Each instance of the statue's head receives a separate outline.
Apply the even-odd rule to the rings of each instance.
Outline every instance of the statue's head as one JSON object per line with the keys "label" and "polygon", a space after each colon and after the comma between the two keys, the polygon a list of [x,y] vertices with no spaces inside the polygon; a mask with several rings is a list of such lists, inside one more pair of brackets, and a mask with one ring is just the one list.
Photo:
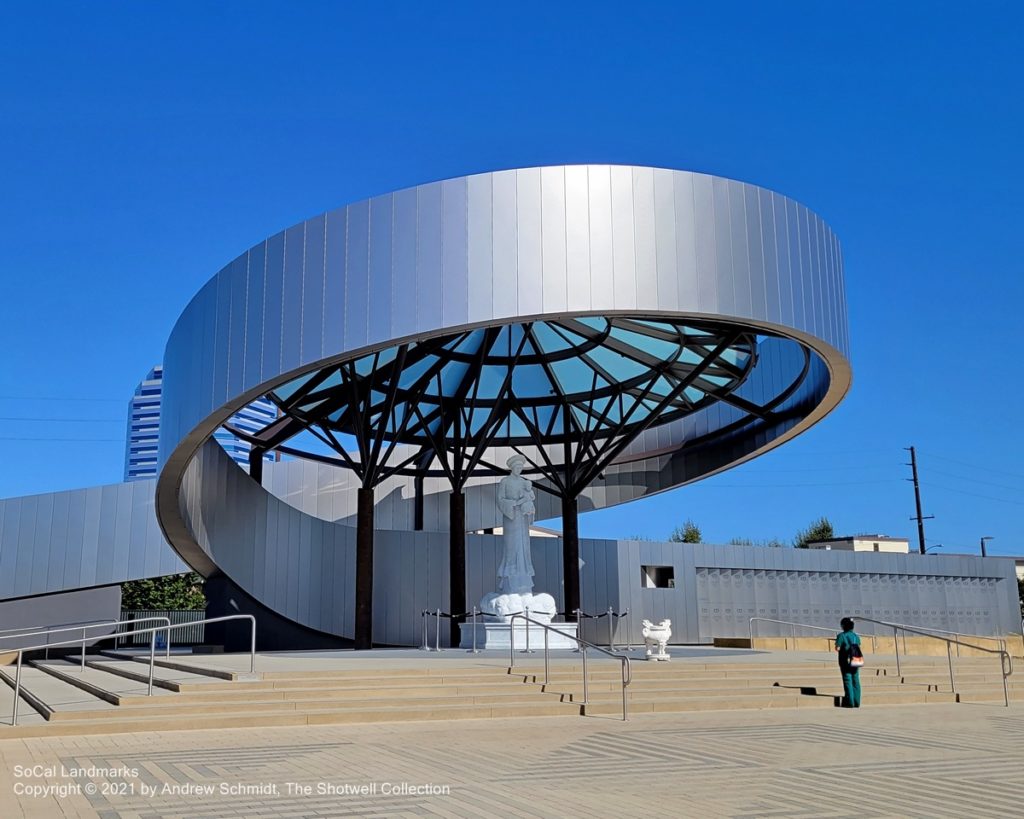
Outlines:
{"label": "statue's head", "polygon": [[513,454],[506,462],[506,466],[514,475],[519,475],[526,464],[526,460],[521,454]]}

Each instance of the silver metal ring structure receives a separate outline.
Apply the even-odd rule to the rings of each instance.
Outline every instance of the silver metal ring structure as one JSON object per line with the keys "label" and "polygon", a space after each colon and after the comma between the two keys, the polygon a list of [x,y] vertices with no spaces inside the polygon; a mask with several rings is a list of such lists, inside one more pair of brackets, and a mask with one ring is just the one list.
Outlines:
{"label": "silver metal ring structure", "polygon": [[[417,541],[446,531],[450,611],[465,612],[466,533],[500,525],[500,515],[487,499],[510,454],[521,453],[538,490],[538,518],[563,516],[561,608],[570,613],[580,605],[577,514],[679,487],[742,463],[806,430],[837,406],[851,385],[841,250],[836,236],[816,213],[777,193],[737,181],[689,172],[645,167],[581,165],[510,170],[450,179],[371,198],[304,221],[257,244],[219,271],[190,302],[172,331],[165,356],[157,515],[167,539],[186,562],[205,575],[222,573],[266,607],[291,621],[368,649],[388,605],[373,607],[382,592],[381,572],[415,572]],[[278,404],[279,419],[258,433],[235,432],[254,446],[249,473],[229,460],[210,436],[253,399],[266,396]],[[285,476],[268,491],[267,471],[296,473],[295,460],[307,464],[296,486]],[[287,460],[264,466],[263,457],[276,450]]]}

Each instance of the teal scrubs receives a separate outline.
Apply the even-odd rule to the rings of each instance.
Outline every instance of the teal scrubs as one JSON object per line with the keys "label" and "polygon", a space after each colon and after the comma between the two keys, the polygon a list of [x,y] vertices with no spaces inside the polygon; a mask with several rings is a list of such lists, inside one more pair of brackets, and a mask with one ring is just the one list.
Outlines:
{"label": "teal scrubs", "polygon": [[838,654],[839,665],[843,680],[844,692],[842,707],[851,708],[859,708],[861,703],[861,690],[858,667],[851,667],[849,663],[849,648],[854,645],[860,646],[861,642],[859,636],[852,630],[838,634],[835,641]]}

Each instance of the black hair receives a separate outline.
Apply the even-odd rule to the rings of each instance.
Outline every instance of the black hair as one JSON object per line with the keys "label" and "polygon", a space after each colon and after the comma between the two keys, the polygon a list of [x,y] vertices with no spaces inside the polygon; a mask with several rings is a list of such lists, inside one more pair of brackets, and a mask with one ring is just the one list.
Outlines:
{"label": "black hair", "polygon": [[843,631],[852,631],[855,625],[853,620],[848,617],[842,618],[840,625]]}

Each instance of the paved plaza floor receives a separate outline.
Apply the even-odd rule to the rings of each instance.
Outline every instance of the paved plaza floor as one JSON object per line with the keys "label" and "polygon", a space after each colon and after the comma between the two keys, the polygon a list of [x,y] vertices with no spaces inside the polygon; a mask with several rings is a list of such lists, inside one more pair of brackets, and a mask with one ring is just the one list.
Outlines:
{"label": "paved plaza floor", "polygon": [[531,817],[1002,817],[1024,815],[1024,706],[937,705],[870,708],[853,711],[836,709],[709,712],[637,716],[628,721],[579,717],[203,731],[0,740],[0,817],[261,817],[354,816]]}

